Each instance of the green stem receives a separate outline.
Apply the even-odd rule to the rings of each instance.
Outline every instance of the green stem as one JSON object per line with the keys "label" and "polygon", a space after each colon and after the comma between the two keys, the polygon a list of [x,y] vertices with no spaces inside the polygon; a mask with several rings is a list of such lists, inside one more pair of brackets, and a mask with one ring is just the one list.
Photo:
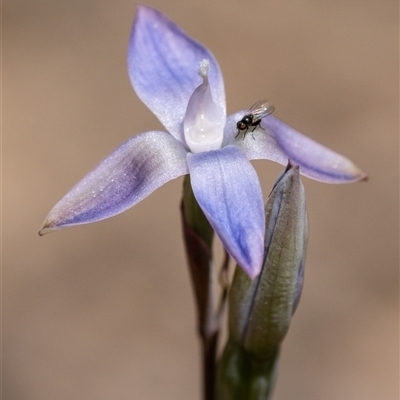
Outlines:
{"label": "green stem", "polygon": [[198,329],[202,347],[203,371],[203,388],[204,400],[214,400],[215,396],[216,357],[219,329],[219,325],[214,296],[214,278],[212,258],[212,247],[214,232],[195,198],[191,187],[189,174],[184,178],[183,195],[181,207],[182,226],[185,246],[192,284],[195,296],[198,319]]}

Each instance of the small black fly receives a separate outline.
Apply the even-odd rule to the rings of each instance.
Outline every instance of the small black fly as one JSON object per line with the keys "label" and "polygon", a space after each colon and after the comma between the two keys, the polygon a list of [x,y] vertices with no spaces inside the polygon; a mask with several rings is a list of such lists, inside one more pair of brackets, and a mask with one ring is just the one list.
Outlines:
{"label": "small black fly", "polygon": [[253,133],[257,127],[263,128],[260,126],[262,118],[263,118],[271,114],[276,109],[266,101],[262,100],[255,103],[248,111],[248,112],[241,120],[237,122],[237,126],[238,132],[235,138],[239,136],[240,132],[243,131],[243,141],[247,133],[250,128],[253,127],[252,131],[253,140],[254,138]]}

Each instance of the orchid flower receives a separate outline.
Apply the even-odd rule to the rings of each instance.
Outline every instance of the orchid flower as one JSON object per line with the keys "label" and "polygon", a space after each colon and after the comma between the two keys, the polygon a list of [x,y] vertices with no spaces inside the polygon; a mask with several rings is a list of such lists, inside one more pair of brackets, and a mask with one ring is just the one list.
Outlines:
{"label": "orchid flower", "polygon": [[160,120],[168,132],[151,131],[135,136],[124,143],[108,156],[91,172],[82,179],[49,213],[40,232],[41,235],[57,229],[98,221],[118,214],[135,205],[165,183],[182,175],[190,174],[192,189],[198,203],[227,251],[250,277],[256,277],[260,271],[263,257],[265,224],[262,190],[256,173],[249,160],[268,159],[285,165],[290,158],[292,164],[299,165],[301,174],[316,180],[329,183],[346,183],[364,179],[366,175],[350,161],[301,134],[274,116],[267,116],[251,135],[237,137],[237,123],[246,115],[246,111],[241,111],[227,117],[223,77],[217,61],[208,49],[188,36],[176,25],[155,9],[140,4],[129,42],[128,57],[128,71],[133,88],[139,97]]}

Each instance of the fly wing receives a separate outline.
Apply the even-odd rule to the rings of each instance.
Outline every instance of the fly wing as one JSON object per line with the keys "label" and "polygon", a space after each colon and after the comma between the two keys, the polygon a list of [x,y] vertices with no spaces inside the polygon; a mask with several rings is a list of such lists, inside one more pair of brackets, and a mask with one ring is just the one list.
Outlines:
{"label": "fly wing", "polygon": [[257,102],[249,109],[249,114],[250,112],[253,116],[253,121],[256,121],[261,119],[271,114],[272,114],[275,109],[269,102],[265,100],[262,100]]}

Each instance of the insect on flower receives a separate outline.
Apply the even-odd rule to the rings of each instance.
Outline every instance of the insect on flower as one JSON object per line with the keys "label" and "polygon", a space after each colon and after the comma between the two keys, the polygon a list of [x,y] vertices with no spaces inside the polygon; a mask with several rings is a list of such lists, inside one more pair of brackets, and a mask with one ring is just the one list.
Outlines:
{"label": "insect on flower", "polygon": [[244,140],[248,130],[253,126],[252,133],[253,139],[255,139],[253,133],[258,126],[263,129],[260,125],[262,118],[263,118],[271,114],[276,109],[265,100],[257,101],[248,111],[248,115],[247,113],[241,120],[237,122],[238,134],[234,137],[237,138],[242,130],[244,131],[243,136],[243,140]]}

